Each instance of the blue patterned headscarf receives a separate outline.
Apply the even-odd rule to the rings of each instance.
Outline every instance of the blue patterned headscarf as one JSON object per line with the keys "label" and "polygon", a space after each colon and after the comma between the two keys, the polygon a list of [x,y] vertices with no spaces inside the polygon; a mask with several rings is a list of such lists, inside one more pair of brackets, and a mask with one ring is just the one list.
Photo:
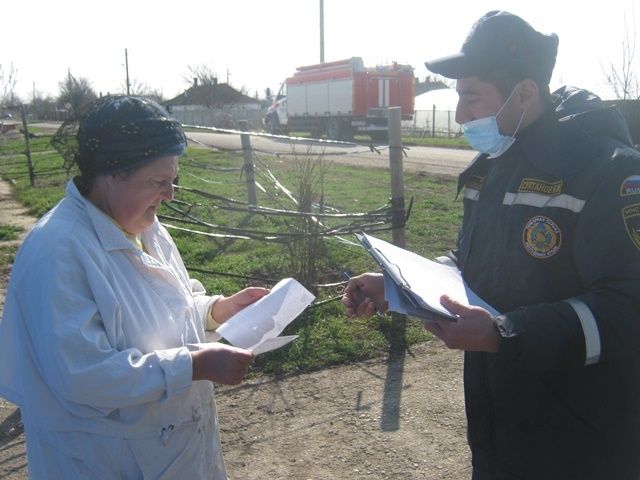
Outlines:
{"label": "blue patterned headscarf", "polygon": [[67,162],[76,162],[82,175],[113,174],[131,169],[163,156],[182,154],[187,145],[187,141],[180,123],[171,118],[165,109],[154,101],[146,98],[121,95],[109,95],[93,102],[76,118],[63,123],[51,140],[52,145],[64,156]]}

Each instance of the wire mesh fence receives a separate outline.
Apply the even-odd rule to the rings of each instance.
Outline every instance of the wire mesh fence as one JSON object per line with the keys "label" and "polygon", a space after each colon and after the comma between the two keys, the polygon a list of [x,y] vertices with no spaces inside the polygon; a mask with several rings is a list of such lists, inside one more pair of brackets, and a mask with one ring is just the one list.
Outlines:
{"label": "wire mesh fence", "polygon": [[[353,234],[361,231],[378,232],[389,230],[393,227],[394,209],[388,198],[381,197],[380,205],[360,211],[347,211],[327,201],[323,191],[323,176],[327,170],[332,168],[331,159],[336,153],[325,151],[326,145],[339,142],[306,139],[303,146],[295,139],[282,138],[278,152],[249,149],[227,149],[215,143],[198,147],[212,154],[222,152],[230,159],[225,162],[217,162],[207,155],[187,155],[181,160],[180,175],[176,182],[176,198],[159,211],[159,219],[170,230],[199,238],[221,242],[246,241],[279,245],[285,250],[289,263],[285,268],[312,288],[320,285],[316,262],[325,242],[329,240],[353,245]],[[50,160],[57,154],[41,142],[36,142],[33,157],[35,186],[62,185],[77,172],[64,167],[62,159]],[[11,154],[2,156],[3,166],[11,169],[11,177],[17,180],[31,175],[21,151],[17,149]],[[252,204],[245,200],[247,154],[250,156],[256,189],[259,193],[259,202]],[[350,144],[348,152],[352,155],[369,153],[374,150],[381,154],[389,147]],[[286,158],[287,169],[273,169],[272,163]],[[239,135],[248,133],[210,128],[213,131],[222,131]],[[237,274],[215,270],[218,275]],[[406,221],[411,205],[403,215]],[[249,272],[247,280],[253,278]]]}

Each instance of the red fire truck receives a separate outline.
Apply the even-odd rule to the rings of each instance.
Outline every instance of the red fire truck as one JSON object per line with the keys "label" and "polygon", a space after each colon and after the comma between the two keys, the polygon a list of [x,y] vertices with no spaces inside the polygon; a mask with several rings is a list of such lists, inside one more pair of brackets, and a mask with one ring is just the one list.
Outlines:
{"label": "red fire truck", "polygon": [[285,80],[263,120],[265,128],[269,133],[286,134],[293,132],[307,132],[316,137],[326,134],[328,138],[336,140],[351,140],[356,133],[368,135],[374,140],[388,139],[388,107],[400,106],[402,119],[412,120],[414,111],[414,75],[412,66],[395,64],[365,68],[361,57],[307,66],[298,67],[294,75]]}

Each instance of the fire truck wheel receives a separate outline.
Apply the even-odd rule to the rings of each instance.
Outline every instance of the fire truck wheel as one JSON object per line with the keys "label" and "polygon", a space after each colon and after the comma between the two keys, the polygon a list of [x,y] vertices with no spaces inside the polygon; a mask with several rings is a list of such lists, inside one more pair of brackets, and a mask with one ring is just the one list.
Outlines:
{"label": "fire truck wheel", "polygon": [[345,124],[342,132],[342,136],[341,140],[346,141],[353,141],[354,139],[354,133],[350,125],[346,124]]}

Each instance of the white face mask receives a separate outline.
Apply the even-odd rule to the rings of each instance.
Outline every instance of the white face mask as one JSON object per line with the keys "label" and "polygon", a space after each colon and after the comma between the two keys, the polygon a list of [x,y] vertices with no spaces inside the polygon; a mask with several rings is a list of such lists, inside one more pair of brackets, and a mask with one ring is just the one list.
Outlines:
{"label": "white face mask", "polygon": [[508,150],[515,141],[515,135],[519,129],[525,114],[526,110],[523,112],[515,131],[512,136],[500,134],[499,127],[497,121],[497,117],[515,93],[517,85],[496,114],[497,115],[482,118],[465,123],[462,126],[463,133],[472,147],[478,151],[489,155],[489,158],[495,158],[500,156]]}

